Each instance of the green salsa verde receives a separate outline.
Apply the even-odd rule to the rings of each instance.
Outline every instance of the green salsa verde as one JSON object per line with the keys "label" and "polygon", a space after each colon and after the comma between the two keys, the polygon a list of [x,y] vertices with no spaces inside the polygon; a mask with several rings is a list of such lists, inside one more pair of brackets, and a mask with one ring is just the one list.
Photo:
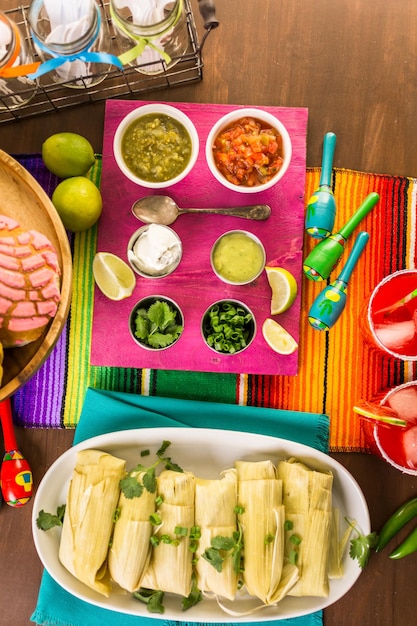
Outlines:
{"label": "green salsa verde", "polygon": [[223,236],[216,245],[213,251],[213,265],[218,274],[228,281],[239,284],[251,281],[259,274],[263,267],[264,263],[264,256],[262,248],[256,240],[244,233],[238,232],[232,232]]}
{"label": "green salsa verde", "polygon": [[172,179],[181,174],[190,161],[192,148],[191,138],[187,130],[182,123],[166,114],[156,114],[152,113],[140,117],[129,125],[122,138],[122,155],[126,165],[135,175],[147,182],[164,182]]}

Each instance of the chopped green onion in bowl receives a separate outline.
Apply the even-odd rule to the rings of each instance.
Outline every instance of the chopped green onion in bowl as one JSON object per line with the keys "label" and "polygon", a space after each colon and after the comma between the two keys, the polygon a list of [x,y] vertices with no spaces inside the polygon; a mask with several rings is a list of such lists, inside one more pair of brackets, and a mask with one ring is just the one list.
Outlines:
{"label": "chopped green onion in bowl", "polygon": [[208,347],[216,352],[229,355],[233,355],[239,353],[247,348],[254,339],[256,331],[256,327],[254,315],[246,305],[238,301],[232,300],[224,300],[213,303],[205,312],[202,319],[201,330],[203,338]]}

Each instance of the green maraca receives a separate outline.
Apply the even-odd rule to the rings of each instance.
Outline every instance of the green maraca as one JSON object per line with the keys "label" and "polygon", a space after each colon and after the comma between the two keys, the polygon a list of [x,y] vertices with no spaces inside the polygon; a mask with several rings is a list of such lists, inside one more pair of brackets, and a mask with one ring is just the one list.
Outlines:
{"label": "green maraca", "polygon": [[356,227],[366,216],[379,201],[379,196],[376,192],[372,192],[366,198],[354,214],[338,232],[329,236],[318,243],[309,254],[305,260],[303,266],[304,274],[310,279],[316,281],[326,280],[329,276],[332,270],[336,265],[343,253],[346,241]]}

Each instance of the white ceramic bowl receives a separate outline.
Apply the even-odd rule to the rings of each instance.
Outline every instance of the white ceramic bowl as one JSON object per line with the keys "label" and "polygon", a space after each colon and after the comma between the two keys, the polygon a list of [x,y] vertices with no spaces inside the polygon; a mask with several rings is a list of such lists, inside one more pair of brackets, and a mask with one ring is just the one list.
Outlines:
{"label": "white ceramic bowl", "polygon": [[[292,153],[292,143],[288,132],[284,125],[274,116],[268,112],[261,109],[251,108],[245,108],[232,111],[220,118],[211,129],[207,139],[205,152],[208,166],[213,176],[223,185],[228,189],[242,193],[258,193],[266,190],[272,187],[283,177],[287,170],[291,161]],[[220,172],[215,163],[213,153],[213,144],[218,134],[231,125],[244,117],[252,117],[259,120],[268,126],[278,131],[282,138],[283,154],[283,162],[281,167],[275,175],[266,183],[250,187],[248,186],[234,184],[226,179],[224,175]]]}
{"label": "white ceramic bowl", "polygon": [[[44,566],[56,582],[67,591],[84,601],[102,608],[140,617],[159,619],[161,615],[148,612],[145,604],[136,600],[131,593],[124,594],[113,592],[108,599],[94,591],[72,576],[59,561],[60,529],[54,528],[46,532],[37,528],[36,519],[40,510],[55,512],[58,506],[66,503],[69,483],[74,469],[77,452],[83,449],[99,449],[125,459],[129,469],[135,467],[140,459],[140,450],[150,450],[149,462],[155,458],[155,453],[163,441],[170,441],[169,456],[183,468],[202,478],[214,479],[219,477],[219,473],[233,465],[235,461],[241,459],[257,461],[271,459],[275,462],[279,459],[296,457],[314,469],[333,472],[333,504],[339,509],[341,533],[346,530],[345,516],[356,521],[364,535],[370,533],[370,520],[368,508],[362,492],[356,481],[343,466],[329,456],[305,445],[278,438],[249,433],[193,428],[145,428],[101,435],[78,444],[67,451],[48,469],[37,490],[33,506],[32,531],[37,552]],[[276,606],[267,607],[260,613],[249,615],[244,610],[260,604],[246,595],[239,596],[232,604],[232,608],[244,614],[240,616],[224,613],[214,598],[205,597],[185,614],[188,623],[221,623],[240,624],[258,621],[284,620],[321,610],[339,600],[357,580],[361,573],[358,563],[350,558],[346,548],[343,557],[343,577],[330,579],[330,591],[328,597],[286,597]],[[164,600],[165,609],[164,620],[185,620],[181,606],[181,597],[166,593]]]}
{"label": "white ceramic bowl", "polygon": [[[178,109],[172,106],[164,104],[149,104],[140,106],[132,111],[123,118],[116,130],[113,142],[113,148],[114,156],[118,166],[125,176],[133,182],[146,188],[157,189],[165,188],[173,185],[184,179],[192,169],[197,159],[199,151],[199,137],[196,129],[193,123],[187,115]],[[192,147],[190,159],[184,169],[175,177],[165,181],[157,182],[146,181],[135,174],[127,165],[122,155],[122,139],[128,127],[136,120],[143,116],[149,114],[159,114],[166,115],[176,120],[184,126],[190,136]]]}

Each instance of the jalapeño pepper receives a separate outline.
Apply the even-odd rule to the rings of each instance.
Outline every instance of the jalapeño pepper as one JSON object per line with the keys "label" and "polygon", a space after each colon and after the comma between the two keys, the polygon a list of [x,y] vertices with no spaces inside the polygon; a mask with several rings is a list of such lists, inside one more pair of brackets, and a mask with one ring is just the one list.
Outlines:
{"label": "jalape\u00f1o pepper", "polygon": [[399,559],[411,554],[417,550],[417,528],[416,526],[407,537],[389,556],[389,558],[394,559]]}
{"label": "jalape\u00f1o pepper", "polygon": [[[389,542],[413,517],[417,516],[417,497],[413,497],[396,510],[388,519],[382,528],[379,534],[379,540],[375,551],[381,551]],[[411,551],[417,550],[417,529],[410,534],[414,536],[414,550]],[[407,542],[409,538],[408,538],[389,556],[392,558],[400,558],[400,556],[392,556],[392,554],[396,553],[403,544]],[[407,549],[409,549],[409,545],[407,545]],[[411,552],[407,552],[408,555]]]}

